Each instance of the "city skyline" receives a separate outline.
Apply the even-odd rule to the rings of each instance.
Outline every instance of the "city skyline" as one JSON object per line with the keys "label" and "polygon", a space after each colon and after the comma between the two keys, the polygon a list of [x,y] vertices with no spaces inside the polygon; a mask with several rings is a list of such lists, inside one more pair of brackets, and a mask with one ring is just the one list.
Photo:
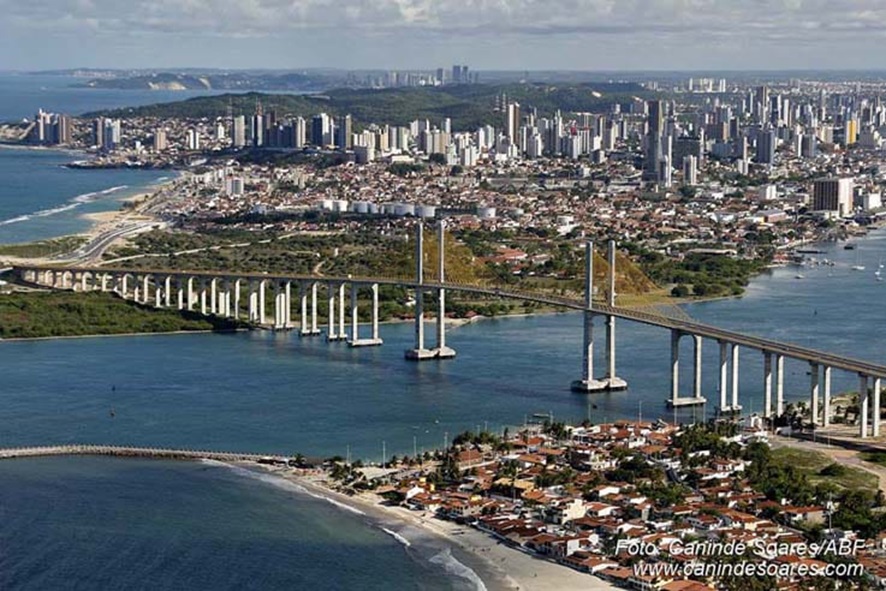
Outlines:
{"label": "city skyline", "polygon": [[459,5],[435,0],[388,0],[330,3],[324,0],[193,0],[183,3],[155,0],[143,2],[122,12],[111,0],[37,0],[27,3],[0,0],[0,49],[6,57],[0,68],[15,70],[91,67],[102,68],[173,68],[180,67],[275,68],[334,67],[349,69],[386,68],[425,68],[434,64],[469,63],[477,70],[707,70],[866,69],[880,66],[876,56],[886,43],[880,24],[886,16],[886,6],[883,2],[803,0],[759,1],[727,6],[708,1],[680,0],[637,0],[617,3],[610,0],[476,0]]}

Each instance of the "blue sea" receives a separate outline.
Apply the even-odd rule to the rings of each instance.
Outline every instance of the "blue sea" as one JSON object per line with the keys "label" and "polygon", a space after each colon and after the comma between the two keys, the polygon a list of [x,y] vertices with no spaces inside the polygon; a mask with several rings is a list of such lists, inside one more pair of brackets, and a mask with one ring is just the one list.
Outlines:
{"label": "blue sea", "polygon": [[75,115],[107,109],[114,109],[183,100],[197,96],[220,94],[222,91],[190,90],[181,91],[100,89],[77,87],[85,83],[87,79],[64,75],[33,74],[0,72],[0,121],[10,122],[33,118],[34,114],[41,108],[45,111]]}
{"label": "blue sea", "polygon": [[[581,361],[581,317],[575,313],[477,322],[450,330],[447,342],[459,352],[455,360],[417,364],[402,359],[413,338],[411,324],[383,325],[384,347],[358,350],[290,333],[118,337],[0,343],[4,369],[0,403],[0,447],[72,442],[147,445],[324,456],[347,455],[380,462],[382,453],[403,455],[439,447],[463,429],[504,430],[542,413],[560,420],[673,417],[663,404],[669,392],[669,333],[649,327],[619,323],[618,372],[631,385],[627,392],[586,396],[569,392],[569,383],[579,377]],[[441,588],[478,585],[445,571],[436,559],[444,549],[429,540],[407,547],[366,516],[353,514],[273,479],[212,464],[93,458],[51,458],[0,462],[0,589],[138,588],[165,589],[270,588]],[[799,280],[795,268],[778,269],[754,279],[744,298],[688,305],[684,310],[701,321],[886,363],[884,289],[873,273],[886,258],[886,231],[861,239],[855,252],[831,244],[824,255],[837,265],[806,268]],[[107,171],[92,172],[87,186],[77,172],[58,167],[68,154],[0,150],[0,188],[22,175],[37,185],[53,173],[52,187],[36,201],[29,191],[0,192],[0,218],[5,220],[75,204],[78,195],[152,181],[151,177],[124,180]],[[66,234],[90,202],[71,209],[0,226],[0,243]],[[749,412],[762,409],[762,355],[748,350],[741,355],[741,402]],[[711,402],[706,409],[680,411],[679,420],[701,420],[712,413],[717,400],[716,345],[705,343],[704,393]],[[805,399],[810,386],[806,366],[789,361],[785,386],[788,402]],[[691,387],[691,342],[685,339],[681,379],[686,395]],[[856,377],[834,372],[834,390],[857,388]]]}
{"label": "blue sea", "polygon": [[73,152],[0,147],[0,244],[27,242],[85,232],[93,223],[84,218],[84,214],[120,209],[125,198],[148,189],[152,185],[170,178],[174,173],[170,172],[122,169],[97,171],[65,168],[67,163],[84,159],[84,155]]}

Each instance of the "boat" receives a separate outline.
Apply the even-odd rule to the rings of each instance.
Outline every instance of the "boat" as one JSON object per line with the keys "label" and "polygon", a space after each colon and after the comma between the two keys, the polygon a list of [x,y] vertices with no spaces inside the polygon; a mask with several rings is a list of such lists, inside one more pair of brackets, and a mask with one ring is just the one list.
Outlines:
{"label": "boat", "polygon": [[854,250],[856,247],[857,246],[853,243],[846,243],[843,248],[846,250]]}
{"label": "boat", "polygon": [[856,271],[864,271],[866,267],[863,265],[853,265],[852,267],[851,265],[851,270]]}
{"label": "boat", "polygon": [[804,275],[800,274],[796,274],[795,277],[795,279],[803,279],[805,278]]}

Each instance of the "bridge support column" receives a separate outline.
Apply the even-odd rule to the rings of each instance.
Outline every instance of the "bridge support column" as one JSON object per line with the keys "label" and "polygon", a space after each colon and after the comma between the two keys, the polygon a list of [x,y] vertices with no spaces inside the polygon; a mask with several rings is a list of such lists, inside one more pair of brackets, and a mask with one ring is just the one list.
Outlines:
{"label": "bridge support column", "polygon": [[208,287],[205,280],[201,280],[200,291],[200,304],[201,314],[205,316],[208,312]]}
{"label": "bridge support column", "polygon": [[[628,385],[625,380],[617,376],[616,369],[616,318],[612,315],[608,315],[605,322],[606,330],[606,359],[607,369],[605,379],[609,391],[627,390]],[[616,243],[613,239],[608,244],[608,281],[609,285],[608,304],[614,308],[616,301]]]}
{"label": "bridge support column", "polygon": [[432,359],[436,356],[434,351],[425,348],[424,335],[424,311],[423,306],[424,302],[423,281],[423,227],[420,219],[416,226],[416,248],[415,253],[416,273],[414,334],[415,338],[414,348],[404,351],[405,359],[416,361],[421,361]]}
{"label": "bridge support column", "polygon": [[776,415],[779,417],[784,414],[784,356],[779,353],[776,357]]}
{"label": "bridge support column", "polygon": [[286,329],[285,323],[286,315],[285,311],[286,301],[286,297],[285,292],[281,285],[277,283],[275,291],[275,299],[274,310],[275,314],[274,319],[274,331]]}
{"label": "bridge support column", "polygon": [[609,388],[607,383],[594,379],[594,358],[593,323],[594,319],[593,308],[593,268],[594,246],[589,240],[586,244],[585,293],[585,306],[584,315],[582,376],[580,380],[572,382],[571,387],[573,391],[587,393],[605,391]]}
{"label": "bridge support column", "polygon": [[869,436],[868,428],[870,411],[870,405],[868,387],[868,380],[867,376],[859,374],[859,408],[860,416],[859,420],[860,428],[860,438],[866,438]]}
{"label": "bridge support column", "polygon": [[284,294],[285,296],[285,306],[284,325],[287,330],[291,330],[293,328],[292,321],[292,283],[288,280],[285,284]]}
{"label": "bridge support column", "polygon": [[161,308],[163,304],[163,300],[164,290],[157,285],[155,288],[155,308]]}
{"label": "bridge support column", "polygon": [[694,369],[693,396],[697,402],[704,404],[705,400],[702,393],[702,352],[703,338],[699,335],[693,335],[694,347]]}
{"label": "bridge support column", "polygon": [[81,273],[80,278],[80,291],[83,292],[87,291],[87,274],[85,273]]}
{"label": "bridge support column", "polygon": [[124,273],[121,278],[120,287],[120,294],[122,298],[126,299],[128,295],[128,276]]}
{"label": "bridge support column", "polygon": [[328,284],[328,318],[327,341],[334,341],[339,340],[339,336],[336,332],[335,312],[336,304],[336,287],[332,284]]}
{"label": "bridge support column", "polygon": [[[445,289],[441,287],[437,290],[438,302],[436,330],[437,346],[435,350],[436,357],[440,359],[448,359],[456,357],[456,351],[446,345],[445,332]],[[438,224],[438,280],[441,285],[445,282],[445,220],[440,220]]]}
{"label": "bridge support column", "polygon": [[825,365],[823,372],[823,396],[824,400],[823,415],[823,426],[826,427],[830,426],[831,420],[831,368]]}
{"label": "bridge support column", "polygon": [[142,299],[141,303],[146,305],[149,300],[149,291],[150,281],[149,283],[150,276],[145,275],[142,279]]}
{"label": "bridge support column", "polygon": [[233,288],[233,293],[232,310],[233,318],[239,320],[240,316],[240,310],[241,308],[240,301],[242,282],[240,279],[235,279],[232,284]]}
{"label": "bridge support column", "polygon": [[359,289],[357,284],[351,283],[351,337],[347,344],[352,347],[380,346],[383,342],[378,337],[378,331],[377,284],[372,284],[372,337],[368,339],[363,339],[359,338],[358,298]]}
{"label": "bridge support column", "polygon": [[729,343],[722,341],[718,341],[719,347],[719,406],[720,412],[724,412],[728,405],[727,399],[729,387],[728,382],[728,349]]}
{"label": "bridge support column", "polygon": [[872,409],[873,417],[872,416],[873,437],[880,437],[881,415],[881,378],[877,377],[873,379],[873,392]]}
{"label": "bridge support column", "polygon": [[177,306],[180,311],[185,309],[185,291],[183,283],[181,279],[176,280],[177,290]]}
{"label": "bridge support column", "polygon": [[258,287],[258,318],[259,324],[264,325],[266,322],[266,289],[267,285],[265,280],[260,280]]}
{"label": "bridge support column", "polygon": [[164,281],[164,287],[163,291],[164,299],[164,306],[169,309],[172,305],[172,276],[167,276]]}
{"label": "bridge support column", "polygon": [[101,275],[100,284],[100,288],[102,292],[107,292],[108,290],[108,281],[109,277],[106,273]]}
{"label": "bridge support column", "polygon": [[311,317],[308,316],[308,310],[309,284],[303,282],[299,287],[301,303],[300,332],[300,336],[314,336],[318,334],[317,325],[317,283],[310,283],[311,310]]}
{"label": "bridge support column", "polygon": [[682,336],[681,332],[677,330],[671,330],[671,406],[678,406],[679,394],[679,350],[680,340]]}
{"label": "bridge support column", "polygon": [[742,410],[742,406],[739,403],[739,380],[740,376],[739,363],[739,356],[740,350],[739,345],[733,343],[732,348],[732,403],[729,410],[734,413],[738,413]]}
{"label": "bridge support column", "polygon": [[196,292],[196,284],[195,286],[197,280],[193,277],[189,277],[187,280],[187,310],[192,310],[196,304],[199,298],[198,294]]}
{"label": "bridge support column", "polygon": [[218,278],[212,278],[209,283],[209,307],[211,314],[215,315],[219,313],[219,297]]}
{"label": "bridge support column", "polygon": [[372,297],[372,312],[371,316],[372,328],[372,340],[381,346],[382,342],[379,333],[379,285],[376,283],[371,285]]}
{"label": "bridge support column", "polygon": [[318,326],[318,287],[317,283],[313,283],[311,287],[311,321],[310,326],[311,334],[317,335],[320,334]]}
{"label": "bridge support column", "polygon": [[347,340],[347,334],[345,329],[346,323],[346,313],[345,315],[346,307],[345,301],[346,293],[346,285],[343,283],[338,286],[338,326],[339,324],[338,334],[339,340]]}
{"label": "bridge support column", "polygon": [[258,323],[259,318],[258,305],[259,307],[258,287],[257,283],[251,282],[249,283],[248,302],[248,320],[252,323]]}
{"label": "bridge support column", "polygon": [[810,363],[810,377],[811,381],[810,386],[810,399],[811,409],[810,414],[812,425],[818,425],[819,419],[819,404],[820,372],[818,364],[814,363]]}
{"label": "bridge support column", "polygon": [[772,414],[772,354],[768,352],[764,352],[764,407],[763,414],[764,418],[769,418]]}

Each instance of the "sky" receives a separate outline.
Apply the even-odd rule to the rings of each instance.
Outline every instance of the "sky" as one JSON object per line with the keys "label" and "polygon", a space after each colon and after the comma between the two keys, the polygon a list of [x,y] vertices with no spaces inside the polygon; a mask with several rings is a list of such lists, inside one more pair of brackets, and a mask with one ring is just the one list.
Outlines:
{"label": "sky", "polygon": [[475,70],[739,70],[774,69],[886,69],[881,57],[886,49],[886,0],[0,0],[0,71],[86,67],[109,68],[151,68],[194,67],[294,69],[320,67],[351,69],[430,69],[463,62]]}

